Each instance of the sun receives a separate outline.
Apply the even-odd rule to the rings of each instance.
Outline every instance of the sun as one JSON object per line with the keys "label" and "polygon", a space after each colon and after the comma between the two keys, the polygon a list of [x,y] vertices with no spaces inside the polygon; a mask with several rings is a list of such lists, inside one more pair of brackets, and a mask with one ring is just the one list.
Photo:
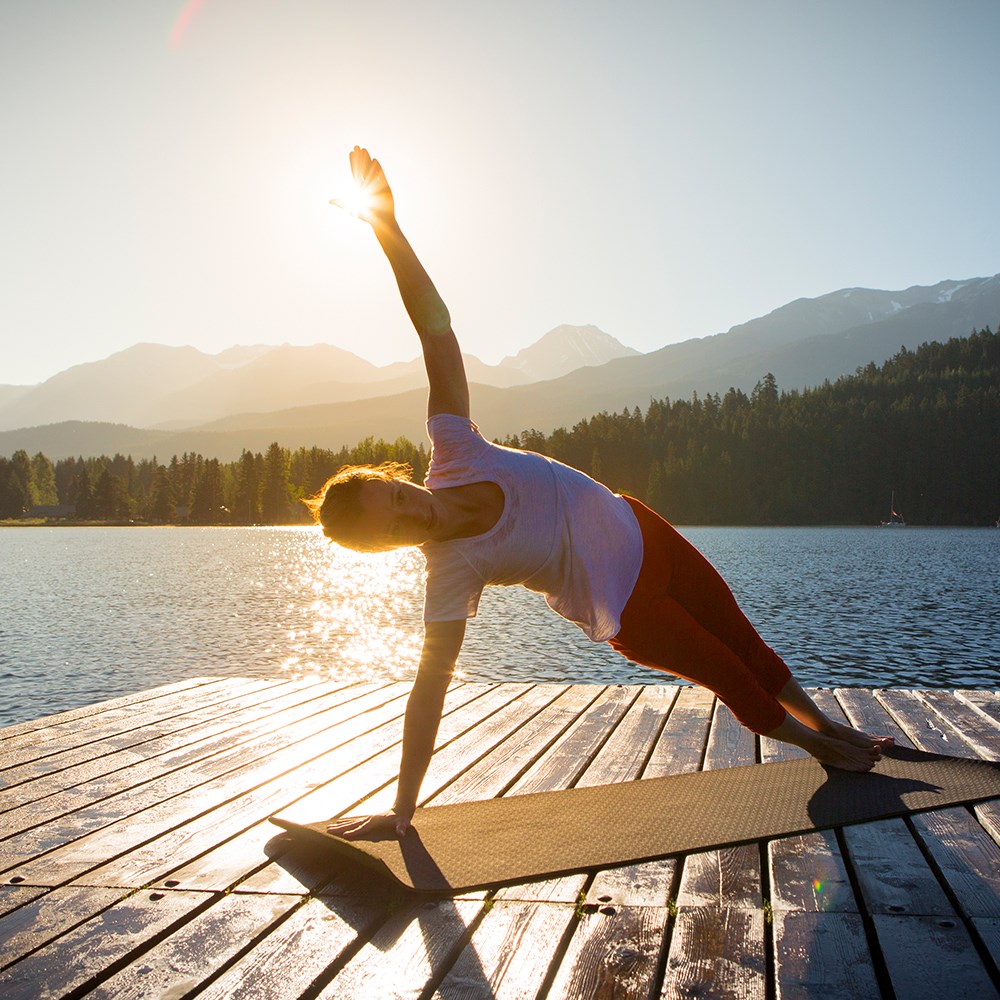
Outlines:
{"label": "sun", "polygon": [[366,187],[352,182],[343,193],[334,201],[355,218],[363,218],[370,213],[373,207],[373,198]]}

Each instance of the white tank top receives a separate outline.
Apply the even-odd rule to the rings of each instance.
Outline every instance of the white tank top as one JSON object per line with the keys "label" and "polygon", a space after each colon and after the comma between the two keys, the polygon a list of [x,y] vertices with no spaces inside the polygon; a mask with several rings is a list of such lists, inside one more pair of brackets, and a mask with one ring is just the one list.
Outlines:
{"label": "white tank top", "polygon": [[421,547],[427,561],[424,621],[447,621],[475,617],[484,586],[520,584],[543,593],[550,608],[577,625],[595,642],[613,638],[620,628],[620,616],[636,582],[642,561],[642,537],[634,512],[623,498],[577,470],[535,453],[511,449],[487,442],[469,418],[439,413],[426,422],[433,450],[424,485],[432,489],[460,486],[482,481],[496,483],[504,493],[504,509],[496,524],[485,534],[442,542],[429,542]]}

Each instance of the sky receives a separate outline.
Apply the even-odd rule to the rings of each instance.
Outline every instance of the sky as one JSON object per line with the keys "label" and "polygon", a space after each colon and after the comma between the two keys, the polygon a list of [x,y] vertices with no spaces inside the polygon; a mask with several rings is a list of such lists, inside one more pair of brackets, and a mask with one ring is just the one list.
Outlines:
{"label": "sky", "polygon": [[381,160],[395,195],[399,221],[447,302],[463,349],[493,364],[561,324],[593,324],[639,351],[720,332],[792,300],[853,286],[893,289],[1000,272],[1000,150],[997,0],[714,0],[341,2],[324,0],[0,0],[0,384],[35,384],[72,365],[101,359],[141,341],[193,346],[213,355],[235,344],[333,343],[381,365],[419,353],[379,246],[366,226],[327,204],[349,184],[347,152],[360,143]]}

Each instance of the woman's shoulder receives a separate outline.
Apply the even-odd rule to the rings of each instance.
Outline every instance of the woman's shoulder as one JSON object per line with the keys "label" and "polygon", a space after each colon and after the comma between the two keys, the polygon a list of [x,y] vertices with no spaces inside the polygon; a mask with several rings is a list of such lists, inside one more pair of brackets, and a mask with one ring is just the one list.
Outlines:
{"label": "woman's shoulder", "polygon": [[427,418],[426,425],[427,431],[432,443],[436,443],[438,439],[443,437],[485,441],[482,436],[477,425],[469,417],[448,413],[437,413]]}
{"label": "woman's shoulder", "polygon": [[477,426],[467,417],[441,413],[430,417],[427,422],[427,428],[432,447],[430,463],[425,481],[427,486],[443,485],[442,476],[451,479],[481,472],[484,466],[490,463],[493,446],[483,438]]}

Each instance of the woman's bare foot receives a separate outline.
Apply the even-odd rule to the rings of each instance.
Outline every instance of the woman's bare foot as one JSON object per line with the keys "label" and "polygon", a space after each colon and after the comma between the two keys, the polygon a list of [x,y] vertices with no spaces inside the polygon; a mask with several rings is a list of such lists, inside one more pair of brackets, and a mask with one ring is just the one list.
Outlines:
{"label": "woman's bare foot", "polygon": [[894,739],[890,736],[873,736],[861,731],[828,719],[820,731],[827,735],[843,741],[857,747],[883,749],[894,744]]}
{"label": "woman's bare foot", "polygon": [[[888,736],[872,736],[864,732],[831,720],[822,712],[809,695],[794,678],[790,678],[777,697],[778,701],[795,720],[805,728],[855,748],[882,750],[894,744],[893,738]],[[804,744],[793,739],[787,740],[806,749],[819,759],[823,759]],[[833,764],[835,761],[823,761]],[[839,763],[834,766],[845,766]]]}
{"label": "woman's bare foot", "polygon": [[881,743],[855,730],[850,730],[856,739],[852,742],[837,735],[817,731],[799,721],[792,715],[786,713],[784,720],[777,728],[766,734],[770,738],[798,746],[824,764],[846,770],[862,772],[871,770],[881,757]]}
{"label": "woman's bare foot", "polygon": [[873,746],[863,746],[833,737],[817,734],[821,738],[815,747],[806,747],[809,753],[821,763],[849,771],[864,772],[870,771],[881,757],[880,748]]}

